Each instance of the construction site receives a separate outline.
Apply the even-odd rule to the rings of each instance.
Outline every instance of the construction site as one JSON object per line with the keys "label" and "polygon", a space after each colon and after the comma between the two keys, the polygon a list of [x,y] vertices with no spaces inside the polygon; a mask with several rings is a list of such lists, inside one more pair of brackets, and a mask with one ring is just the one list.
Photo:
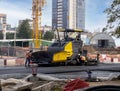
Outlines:
{"label": "construction site", "polygon": [[[32,0],[32,23],[33,21],[32,39],[30,40],[25,40],[32,46],[22,47],[16,46],[15,41],[16,43],[17,39],[11,40],[15,44],[12,46],[8,45],[10,43],[8,42],[3,42],[2,40],[0,44],[8,43],[6,44],[9,46],[1,46],[0,49],[0,91],[119,91],[120,89],[120,48],[118,47],[116,48],[115,42],[113,38],[108,34],[103,32],[99,32],[95,34],[90,34],[85,32],[84,29],[78,29],[75,27],[79,27],[75,22],[78,22],[70,19],[76,19],[78,18],[73,18],[73,16],[78,16],[73,14],[78,10],[73,9],[77,3],[77,1],[75,4],[74,0],[71,0],[70,3],[74,3],[72,7],[72,4],[68,5],[69,7],[70,5],[71,10],[69,10],[69,16],[67,15],[67,18],[70,23],[66,24],[64,24],[65,22],[61,19],[65,20],[62,17],[63,12],[61,12],[63,9],[63,1],[61,0],[56,0],[54,3],[54,0],[53,0],[54,4],[57,3],[57,9],[53,8],[55,13],[57,13],[57,17],[53,18],[54,22],[54,29],[56,36],[53,41],[46,41],[49,42],[45,45],[43,45],[43,38],[42,40],[43,32],[42,23],[43,23],[42,19],[43,15],[43,9],[47,3],[47,1],[45,0]],[[30,62],[29,66],[25,66],[25,62],[26,58],[25,55],[26,51],[32,51],[32,52],[30,56]],[[88,44],[83,40],[85,39],[89,39],[89,43]],[[64,25],[68,25],[69,27],[70,28],[65,28]],[[6,40],[5,36],[6,32],[4,30],[4,39]],[[80,3],[84,5],[84,0]],[[55,22],[55,19],[59,21]],[[82,24],[80,26],[85,27]],[[65,16],[67,13],[64,13]],[[55,24],[56,22],[59,24]],[[78,1],[80,4],[79,0]],[[66,3],[65,1],[64,4]]]}

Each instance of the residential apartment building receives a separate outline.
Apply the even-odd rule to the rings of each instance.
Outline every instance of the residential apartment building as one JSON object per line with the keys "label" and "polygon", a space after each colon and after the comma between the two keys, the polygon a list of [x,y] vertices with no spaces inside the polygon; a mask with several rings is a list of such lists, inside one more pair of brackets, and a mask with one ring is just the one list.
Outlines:
{"label": "residential apartment building", "polygon": [[7,24],[7,15],[5,14],[0,14],[0,31],[5,31],[5,29],[7,33],[8,32],[12,30],[11,28],[11,24]]}
{"label": "residential apartment building", "polygon": [[6,24],[6,14],[0,14],[0,29],[1,31],[5,30]]}
{"label": "residential apartment building", "polygon": [[54,29],[59,28],[63,28],[78,29],[85,29],[85,0],[52,0],[52,27],[53,29],[56,28]]}
{"label": "residential apartment building", "polygon": [[11,28],[11,24],[7,24],[7,15],[5,14],[0,14],[0,32],[4,33],[3,34],[3,39],[6,40],[6,33],[15,33],[16,32],[14,28]]}

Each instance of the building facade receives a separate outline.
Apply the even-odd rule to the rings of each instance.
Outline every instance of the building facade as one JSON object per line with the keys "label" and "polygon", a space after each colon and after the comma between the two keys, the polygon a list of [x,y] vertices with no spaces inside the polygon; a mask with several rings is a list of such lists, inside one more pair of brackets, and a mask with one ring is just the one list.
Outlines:
{"label": "building facade", "polygon": [[52,26],[53,30],[55,27],[55,29],[59,28],[63,28],[78,29],[85,29],[85,0],[53,0],[52,3]]}
{"label": "building facade", "polygon": [[114,39],[108,34],[106,33],[98,33],[93,36],[92,37],[90,40],[90,45],[91,45],[96,48],[114,48],[116,46],[115,43]]}
{"label": "building facade", "polygon": [[0,17],[0,32],[4,33],[3,34],[3,39],[6,40],[6,33],[15,33],[15,31],[16,33],[15,28],[11,28],[11,24],[8,24],[7,21],[7,15],[6,14],[2,14],[1,12]]}
{"label": "building facade", "polygon": [[0,32],[1,30],[3,34],[3,38],[5,41],[6,37],[6,26],[7,28],[6,19],[6,14],[0,14]]}
{"label": "building facade", "polygon": [[1,31],[5,30],[6,24],[6,14],[0,14],[0,29]]}

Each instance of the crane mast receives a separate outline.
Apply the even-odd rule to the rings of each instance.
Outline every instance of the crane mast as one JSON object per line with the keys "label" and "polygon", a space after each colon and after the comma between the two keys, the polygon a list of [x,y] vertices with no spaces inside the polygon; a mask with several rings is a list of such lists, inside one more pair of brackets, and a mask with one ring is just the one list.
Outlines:
{"label": "crane mast", "polygon": [[41,46],[42,32],[42,24],[41,26],[42,22],[42,8],[43,8],[45,4],[45,0],[33,0],[32,8],[33,22],[33,38],[34,40],[35,48],[39,48]]}

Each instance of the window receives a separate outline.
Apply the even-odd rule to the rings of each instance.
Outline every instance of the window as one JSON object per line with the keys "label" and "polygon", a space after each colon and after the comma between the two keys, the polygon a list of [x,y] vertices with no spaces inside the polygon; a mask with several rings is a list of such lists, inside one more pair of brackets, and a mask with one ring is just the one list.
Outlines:
{"label": "window", "polygon": [[104,48],[108,47],[109,41],[110,40],[98,40],[98,47],[103,48]]}

